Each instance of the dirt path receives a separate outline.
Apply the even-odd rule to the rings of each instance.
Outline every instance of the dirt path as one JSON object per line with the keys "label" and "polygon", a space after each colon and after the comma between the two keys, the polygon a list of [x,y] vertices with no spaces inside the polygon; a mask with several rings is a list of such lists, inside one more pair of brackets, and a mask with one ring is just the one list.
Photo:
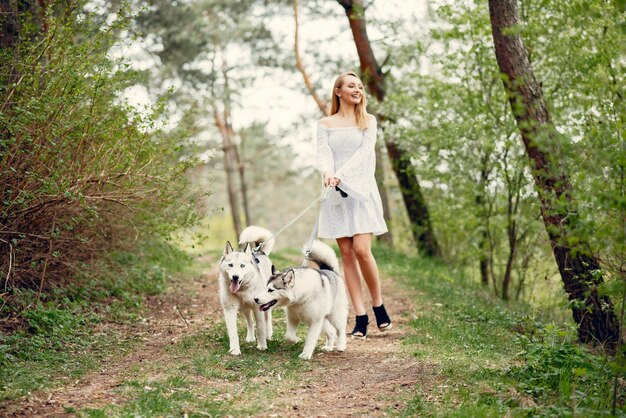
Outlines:
{"label": "dirt path", "polygon": [[[349,339],[346,353],[315,353],[311,370],[303,375],[300,382],[289,385],[278,392],[263,416],[384,416],[388,410],[404,410],[412,388],[418,383],[426,387],[430,386],[429,367],[418,362],[402,348],[402,337],[411,330],[405,324],[413,317],[415,310],[410,301],[390,278],[385,278],[383,282],[386,305],[394,320],[394,328],[386,333],[378,332],[374,319],[370,317],[368,340],[362,341]],[[218,296],[218,288],[215,270],[208,270],[203,274],[190,280],[179,281],[165,294],[150,298],[147,302],[150,309],[144,321],[132,326],[123,327],[108,325],[97,332],[122,332],[127,338],[138,342],[127,355],[117,353],[109,357],[102,368],[67,385],[45,392],[36,393],[24,399],[0,407],[0,416],[18,417],[25,416],[73,416],[68,411],[102,407],[111,403],[122,404],[125,400],[118,389],[123,383],[137,377],[155,379],[166,374],[167,366],[176,361],[176,355],[166,348],[186,336],[197,334],[206,328],[207,317],[223,321]]]}
{"label": "dirt path", "polygon": [[[429,367],[415,360],[402,347],[402,337],[407,331],[406,322],[411,319],[414,311],[408,298],[400,296],[397,289],[389,278],[384,283],[385,305],[393,317],[394,325],[392,330],[382,333],[377,330],[371,311],[367,340],[349,340],[346,353],[325,353],[317,356],[319,367],[315,367],[300,386],[280,396],[287,398],[277,416],[319,417],[376,416],[383,416],[387,410],[400,411],[404,409],[415,384],[430,385],[424,377],[429,374]],[[353,323],[349,323],[349,330],[353,328]]]}

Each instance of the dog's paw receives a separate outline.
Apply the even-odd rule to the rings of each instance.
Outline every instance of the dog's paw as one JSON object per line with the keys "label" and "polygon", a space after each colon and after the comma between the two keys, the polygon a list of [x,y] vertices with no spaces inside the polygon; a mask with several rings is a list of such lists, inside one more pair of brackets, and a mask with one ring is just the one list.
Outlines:
{"label": "dog's paw", "polygon": [[267,350],[267,345],[265,344],[258,344],[257,347],[257,349],[263,351]]}
{"label": "dog's paw", "polygon": [[229,354],[234,355],[232,356],[237,356],[241,355],[241,352],[239,348],[234,348],[229,350]]}
{"label": "dog's paw", "polygon": [[252,343],[256,341],[255,336],[253,335],[248,335],[247,337],[246,335],[245,342],[250,343]]}
{"label": "dog's paw", "polygon": [[327,344],[322,347],[323,352],[324,351],[328,351],[327,352],[333,351],[334,347],[334,344]]}
{"label": "dog's paw", "polygon": [[338,343],[337,347],[337,351],[340,352],[344,352],[346,348],[346,344],[340,345]]}
{"label": "dog's paw", "polygon": [[296,336],[285,336],[285,339],[289,342],[295,344],[300,342],[301,340],[302,342],[301,338],[300,338]]}
{"label": "dog's paw", "polygon": [[300,359],[305,360],[310,360],[312,356],[312,353],[308,353],[302,352],[299,356]]}

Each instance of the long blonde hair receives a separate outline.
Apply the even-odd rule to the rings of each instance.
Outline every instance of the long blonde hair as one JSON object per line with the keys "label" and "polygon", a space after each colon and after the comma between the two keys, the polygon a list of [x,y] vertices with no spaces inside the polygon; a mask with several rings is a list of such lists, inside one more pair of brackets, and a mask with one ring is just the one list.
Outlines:
{"label": "long blonde hair", "polygon": [[[343,79],[347,76],[354,76],[362,83],[359,77],[352,71],[339,75],[335,81],[331,95],[331,108],[330,115],[336,114],[339,110],[340,104],[339,98],[336,94],[335,91],[343,85]],[[366,110],[367,100],[364,89],[361,102],[355,106],[355,113],[357,125],[361,130],[367,129],[368,123],[367,112]]]}

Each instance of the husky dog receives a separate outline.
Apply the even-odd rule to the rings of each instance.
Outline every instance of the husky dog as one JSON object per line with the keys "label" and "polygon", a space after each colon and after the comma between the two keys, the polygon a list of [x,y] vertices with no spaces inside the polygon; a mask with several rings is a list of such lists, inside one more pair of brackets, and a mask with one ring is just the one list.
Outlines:
{"label": "husky dog", "polygon": [[315,241],[308,258],[319,265],[319,269],[304,267],[293,267],[272,274],[265,289],[256,296],[254,300],[259,306],[260,311],[267,312],[275,305],[286,307],[287,317],[286,339],[291,342],[299,342],[296,331],[298,325],[301,321],[310,325],[305,341],[303,350],[299,357],[306,360],[310,359],[322,330],[327,336],[327,342],[323,349],[327,351],[332,351],[337,341],[337,351],[344,351],[346,347],[346,332],[348,313],[348,302],[344,282],[339,272],[339,262],[332,248],[319,241]]}
{"label": "husky dog", "polygon": [[257,349],[262,350],[267,350],[267,340],[272,338],[272,323],[271,312],[262,312],[258,310],[254,298],[258,293],[264,290],[267,282],[273,270],[273,266],[269,257],[274,241],[267,242],[261,251],[253,252],[251,247],[255,247],[272,236],[271,232],[258,226],[249,226],[241,232],[239,240],[243,250],[234,250],[230,242],[226,242],[223,254],[219,264],[220,299],[224,314],[229,340],[229,353],[233,355],[240,355],[241,353],[237,328],[237,313],[241,312],[247,320],[247,331],[246,342],[255,342],[255,337],[252,316],[255,315],[258,335]]}

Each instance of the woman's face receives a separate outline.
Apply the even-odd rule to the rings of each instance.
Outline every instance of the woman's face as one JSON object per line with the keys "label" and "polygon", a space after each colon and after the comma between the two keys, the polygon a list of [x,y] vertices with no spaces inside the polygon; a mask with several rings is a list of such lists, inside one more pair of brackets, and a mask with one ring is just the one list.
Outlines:
{"label": "woman's face", "polygon": [[354,105],[360,104],[362,102],[364,94],[363,85],[360,80],[356,76],[348,75],[343,78],[341,88],[336,89],[336,93],[340,100],[341,101],[353,104]]}

